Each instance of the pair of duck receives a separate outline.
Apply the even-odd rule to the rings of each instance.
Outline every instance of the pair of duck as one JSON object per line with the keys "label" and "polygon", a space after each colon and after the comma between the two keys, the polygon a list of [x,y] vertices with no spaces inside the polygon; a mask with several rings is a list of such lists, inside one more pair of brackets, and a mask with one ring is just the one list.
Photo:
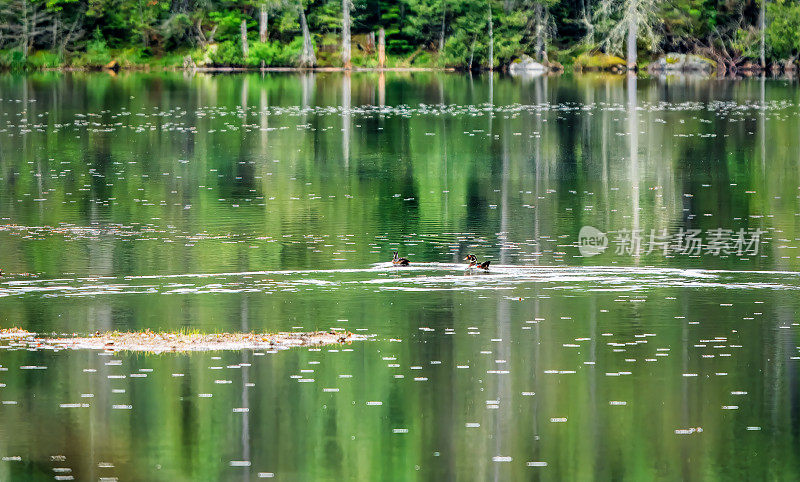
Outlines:
{"label": "pair of duck", "polygon": [[[488,271],[490,263],[490,260],[487,260],[481,263],[478,263],[476,255],[470,254],[463,259],[469,262],[468,268],[475,268],[482,269]],[[411,263],[407,258],[403,257],[399,257],[398,252],[394,250],[393,254],[392,265],[407,266]]]}

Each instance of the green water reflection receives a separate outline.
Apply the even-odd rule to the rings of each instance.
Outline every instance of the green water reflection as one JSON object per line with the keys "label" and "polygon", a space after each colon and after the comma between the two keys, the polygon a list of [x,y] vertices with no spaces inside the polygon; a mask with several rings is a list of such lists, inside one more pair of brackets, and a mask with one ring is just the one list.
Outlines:
{"label": "green water reflection", "polygon": [[[795,81],[643,79],[598,76],[523,79],[426,73],[187,75],[182,73],[70,74],[0,75],[0,268],[0,324],[42,332],[88,332],[117,329],[277,330],[342,328],[376,335],[372,341],[332,349],[155,356],[70,352],[0,351],[0,478],[178,480],[254,479],[271,475],[286,480],[537,479],[796,479],[800,473],[797,376],[798,202],[800,183],[800,91]],[[758,253],[616,253],[614,236],[640,229],[644,245],[651,232],[719,229],[763,231]],[[609,233],[609,250],[583,258],[576,244],[585,224]],[[473,275],[454,265],[470,252],[493,262],[489,275]],[[396,248],[418,268],[401,271],[384,265]]]}

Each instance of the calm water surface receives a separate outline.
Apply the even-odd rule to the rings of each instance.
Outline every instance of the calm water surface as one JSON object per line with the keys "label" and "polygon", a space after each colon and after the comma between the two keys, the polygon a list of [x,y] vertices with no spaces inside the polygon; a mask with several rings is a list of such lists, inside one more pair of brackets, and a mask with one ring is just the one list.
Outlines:
{"label": "calm water surface", "polygon": [[[18,326],[40,333],[89,333],[99,330],[273,331],[342,328],[375,336],[370,341],[330,348],[266,352],[142,355],[0,349],[0,479],[228,480],[273,477],[286,480],[800,479],[798,294],[800,290],[800,90],[796,81],[645,79],[597,76],[523,79],[424,73],[205,75],[127,73],[0,75],[0,268],[0,327]],[[581,256],[581,227],[595,226],[608,247],[597,256]],[[488,274],[465,271],[461,259],[470,252],[493,263]],[[396,249],[413,264],[400,270],[387,263]]]}

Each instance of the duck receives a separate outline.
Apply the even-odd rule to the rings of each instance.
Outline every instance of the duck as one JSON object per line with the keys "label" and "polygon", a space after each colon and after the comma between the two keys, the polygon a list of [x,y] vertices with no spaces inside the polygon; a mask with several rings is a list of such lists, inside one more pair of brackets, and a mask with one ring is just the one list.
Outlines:
{"label": "duck", "polygon": [[465,261],[469,261],[469,268],[477,268],[482,269],[488,271],[491,260],[487,260],[482,263],[478,263],[476,255],[470,254],[464,258]]}
{"label": "duck", "polygon": [[393,254],[392,264],[394,265],[407,266],[411,263],[410,262],[407,258],[403,257],[399,257],[398,252],[399,251],[394,251]]}

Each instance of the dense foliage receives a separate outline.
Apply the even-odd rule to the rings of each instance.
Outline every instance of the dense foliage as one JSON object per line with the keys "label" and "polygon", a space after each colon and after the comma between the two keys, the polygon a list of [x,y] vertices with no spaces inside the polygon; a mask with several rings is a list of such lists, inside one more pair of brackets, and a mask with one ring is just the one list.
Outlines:
{"label": "dense foliage", "polygon": [[0,65],[12,68],[40,68],[66,66],[99,66],[114,60],[123,66],[146,64],[178,66],[190,63],[211,66],[292,66],[297,65],[342,66],[343,2],[348,2],[353,66],[377,66],[378,30],[384,28],[388,66],[450,66],[462,68],[502,67],[525,53],[538,60],[571,64],[578,55],[596,51],[621,56],[633,23],[639,59],[647,60],[667,51],[699,53],[733,69],[745,63],[793,62],[800,51],[800,2],[793,0],[703,0],[228,0],[0,0]]}

